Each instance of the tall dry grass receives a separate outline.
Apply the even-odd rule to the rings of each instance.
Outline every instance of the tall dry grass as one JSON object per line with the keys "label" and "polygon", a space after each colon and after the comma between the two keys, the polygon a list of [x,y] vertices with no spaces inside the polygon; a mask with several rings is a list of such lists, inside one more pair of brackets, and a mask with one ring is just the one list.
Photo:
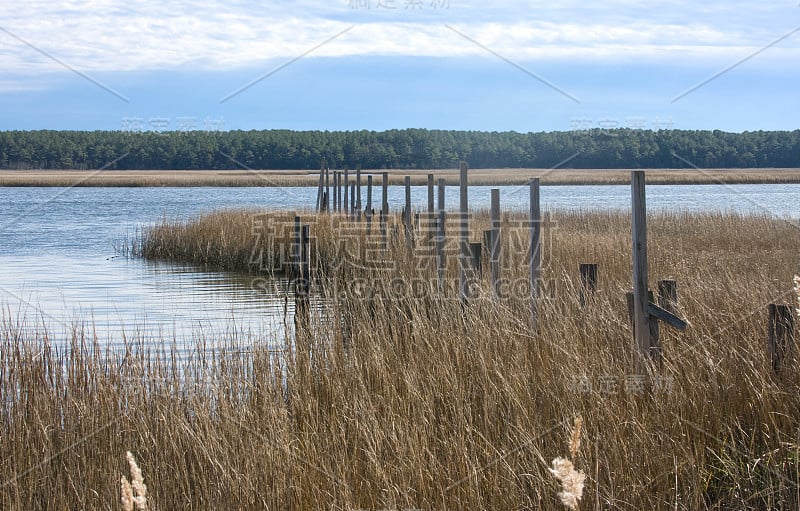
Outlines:
{"label": "tall dry grass", "polygon": [[[266,187],[318,186],[318,171],[296,170],[107,170],[100,172],[93,170],[35,170],[0,170],[0,186],[115,187]],[[470,171],[470,184],[482,186],[493,185],[524,185],[532,177],[540,177],[543,184],[552,185],[615,185],[629,184],[631,171],[619,169],[475,169]],[[648,184],[709,184],[800,183],[800,171],[796,169],[780,169],[755,168],[745,169],[647,169]],[[414,185],[425,185],[428,173],[435,173],[438,178],[444,178],[449,186],[459,184],[459,169],[437,169],[433,170],[417,169],[370,170],[364,169],[363,174],[388,172],[390,185],[402,185],[404,176],[409,175]]]}
{"label": "tall dry grass", "polygon": [[[774,376],[765,353],[766,303],[791,300],[800,242],[795,223],[762,217],[695,214],[650,215],[651,279],[673,277],[679,282],[680,313],[692,323],[684,334],[662,329],[665,365],[644,382],[632,375],[631,336],[623,294],[630,286],[630,226],[627,214],[559,211],[545,221],[545,288],[538,332],[530,330],[524,290],[494,299],[484,277],[474,298],[463,308],[455,293],[455,244],[450,242],[445,291],[438,294],[435,272],[410,253],[395,217],[390,220],[386,266],[361,268],[362,252],[343,253],[336,240],[343,228],[339,217],[303,215],[314,222],[316,291],[324,295],[327,307],[312,310],[308,327],[278,346],[279,356],[265,348],[211,350],[202,344],[179,360],[169,342],[159,347],[128,339],[124,353],[106,351],[79,329],[65,333],[26,329],[7,318],[0,330],[0,414],[0,508],[116,508],[121,474],[126,473],[125,451],[133,450],[147,477],[148,505],[155,509],[308,509],[563,509],[559,493],[565,491],[550,471],[552,459],[572,450],[572,461],[585,475],[580,509],[796,509],[800,506],[799,473],[800,382],[795,364]],[[166,224],[147,230],[137,248],[142,255],[241,270],[258,268],[258,261],[278,260],[284,228],[264,237],[265,225],[285,225],[290,215],[228,212],[204,216],[186,225]],[[515,215],[507,215],[504,273],[512,282],[527,279],[523,253],[513,247]],[[585,309],[579,302],[578,263],[599,263],[601,288]],[[428,281],[431,293],[406,293],[403,284]],[[489,222],[486,213],[478,213],[472,223],[474,240]],[[582,416],[579,450],[570,434],[573,417]],[[359,230],[346,231],[352,245],[369,242]],[[425,235],[417,233],[417,251],[423,251]]]}

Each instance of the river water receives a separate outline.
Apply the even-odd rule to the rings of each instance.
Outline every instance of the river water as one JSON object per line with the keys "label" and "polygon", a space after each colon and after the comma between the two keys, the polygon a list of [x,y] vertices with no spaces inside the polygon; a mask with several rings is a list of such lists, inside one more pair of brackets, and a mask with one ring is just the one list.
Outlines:
{"label": "river water", "polygon": [[[164,219],[187,219],[200,213],[225,208],[252,208],[306,210],[314,207],[316,188],[0,188],[0,300],[5,318],[67,331],[79,323],[104,343],[114,344],[135,336],[190,342],[199,338],[230,337],[251,341],[277,342],[283,338],[287,304],[278,284],[267,294],[253,277],[214,272],[183,265],[148,262],[121,256],[121,249],[141,228]],[[650,186],[647,190],[648,210],[730,211],[798,218],[799,214],[800,185],[728,185]],[[545,186],[541,190],[542,210],[572,208],[595,209],[629,209],[631,189],[627,186]],[[502,209],[528,209],[528,187],[500,186]],[[490,187],[470,187],[470,208],[489,208]],[[389,187],[388,201],[392,210],[401,209],[404,199],[403,187]],[[412,202],[419,207],[426,205],[426,187],[413,187]],[[447,187],[447,207],[453,209],[459,204],[457,187]],[[380,186],[373,197],[376,210],[381,202]],[[362,201],[366,205],[366,189]]]}

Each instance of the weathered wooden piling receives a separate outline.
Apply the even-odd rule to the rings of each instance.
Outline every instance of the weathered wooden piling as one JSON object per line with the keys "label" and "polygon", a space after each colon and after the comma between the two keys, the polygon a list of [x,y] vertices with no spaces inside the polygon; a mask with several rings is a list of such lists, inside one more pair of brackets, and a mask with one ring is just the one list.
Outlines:
{"label": "weathered wooden piling", "polygon": [[530,246],[529,251],[529,274],[530,284],[531,328],[536,331],[538,323],[538,303],[540,287],[541,269],[541,220],[540,197],[540,182],[539,178],[531,178],[529,182],[530,193],[529,206],[529,217],[530,225],[529,242]]}
{"label": "weathered wooden piling", "polygon": [[501,229],[500,206],[500,190],[494,187],[491,191],[490,220],[491,220],[491,256],[490,260],[492,289],[495,297],[499,297],[500,274],[501,258]]}
{"label": "weathered wooden piling", "polygon": [[300,264],[301,262],[301,219],[299,216],[295,216],[294,221],[294,226],[292,236],[292,245],[290,257],[290,262],[288,275],[289,279],[296,279],[301,272]]}
{"label": "weathered wooden piling", "polygon": [[343,206],[343,210],[345,214],[349,215],[349,190],[350,186],[349,175],[349,171],[348,166],[345,165],[343,170],[344,178],[344,189]]}
{"label": "weathered wooden piling", "polygon": [[422,217],[425,221],[424,227],[419,227],[425,231],[425,244],[430,245],[432,240],[435,235],[435,220],[436,216],[435,201],[435,189],[434,174],[427,174],[427,209],[426,214]]}
{"label": "weathered wooden piling", "polygon": [[355,219],[356,207],[356,203],[354,199],[356,191],[356,184],[351,182],[350,189],[351,197],[349,215],[351,220]]}
{"label": "weathered wooden piling", "polygon": [[794,349],[794,323],[793,308],[788,305],[769,304],[768,309],[768,339],[767,348],[769,357],[773,371],[778,372],[785,366]]}
{"label": "weathered wooden piling", "polygon": [[320,168],[318,187],[317,193],[316,208],[315,208],[318,212],[322,210],[323,189],[324,179],[324,165]]}
{"label": "weathered wooden piling", "polygon": [[437,234],[436,237],[437,273],[439,285],[439,289],[442,290],[444,286],[444,277],[446,266],[446,262],[444,250],[446,233],[445,228],[446,217],[445,206],[445,180],[441,177],[438,181],[438,217],[436,221]]}
{"label": "weathered wooden piling", "polygon": [[598,265],[595,263],[582,263],[579,265],[580,279],[581,284],[580,289],[580,302],[582,307],[586,306],[597,291],[598,269]]}
{"label": "weathered wooden piling", "polygon": [[476,279],[482,279],[483,272],[482,259],[482,242],[469,242],[470,249],[471,263],[472,270]]}
{"label": "weathered wooden piling", "polygon": [[300,233],[300,244],[299,248],[300,262],[300,271],[295,281],[295,326],[297,334],[307,333],[310,320],[309,291],[310,291],[310,269],[309,248],[310,238],[308,225],[302,225]]}
{"label": "weathered wooden piling", "polygon": [[333,171],[330,180],[330,211],[333,212],[335,211],[336,196],[335,183],[336,179],[335,178],[336,171]]}
{"label": "weathered wooden piling", "polygon": [[633,289],[633,297],[635,353],[634,365],[638,374],[644,374],[652,350],[656,347],[651,344],[649,329],[648,294],[648,272],[645,179],[645,171],[631,171],[632,222],[632,245],[633,267],[632,275]]}
{"label": "weathered wooden piling", "polygon": [[470,254],[469,239],[468,196],[468,166],[466,162],[462,162],[460,166],[460,195],[459,222],[460,226],[459,235],[459,245],[460,279],[459,286],[460,298],[463,304],[469,299],[469,290],[468,273]]}
{"label": "weathered wooden piling", "polygon": [[361,210],[362,206],[361,199],[361,165],[359,164],[356,169],[356,180],[355,187],[356,191],[355,208],[356,220],[361,221]]}
{"label": "weathered wooden piling", "polygon": [[331,192],[331,188],[330,171],[328,166],[326,164],[325,171],[325,188],[326,204],[325,211],[329,213],[330,209],[332,199]]}
{"label": "weathered wooden piling", "polygon": [[427,210],[429,217],[433,217],[435,212],[434,189],[434,174],[427,174]]}
{"label": "weathered wooden piling", "polygon": [[367,177],[367,203],[366,207],[365,214],[367,225],[367,234],[371,234],[372,208],[372,191],[373,177],[370,173]]}
{"label": "weathered wooden piling", "polygon": [[405,205],[403,218],[405,230],[405,237],[409,247],[413,246],[412,216],[411,197],[411,176],[404,176],[405,200]]}
{"label": "weathered wooden piling", "polygon": [[342,208],[343,200],[342,202],[343,196],[343,187],[344,189],[343,180],[343,175],[342,171],[338,171],[337,174],[337,209],[336,207],[337,212],[341,212],[343,210]]}
{"label": "weathered wooden piling", "polygon": [[381,210],[387,219],[389,214],[388,193],[388,172],[382,172],[382,195]]}
{"label": "weathered wooden piling", "polygon": [[657,284],[658,300],[659,306],[665,310],[673,314],[677,314],[678,299],[677,288],[677,282],[674,280],[659,280]]}
{"label": "weathered wooden piling", "polygon": [[334,170],[333,173],[333,209],[332,207],[333,213],[338,212],[339,202],[338,203],[339,197],[339,172]]}
{"label": "weathered wooden piling", "polygon": [[388,196],[388,172],[382,172],[382,198],[381,203],[380,226],[382,245],[382,247],[385,251],[388,247],[388,240],[387,225],[389,213]]}

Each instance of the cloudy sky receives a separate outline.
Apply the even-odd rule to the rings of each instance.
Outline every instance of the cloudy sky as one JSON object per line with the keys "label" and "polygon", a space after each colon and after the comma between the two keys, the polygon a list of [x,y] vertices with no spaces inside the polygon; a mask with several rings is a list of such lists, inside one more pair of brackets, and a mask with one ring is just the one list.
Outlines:
{"label": "cloudy sky", "polygon": [[800,5],[797,0],[766,3],[710,0],[705,2],[674,1],[669,3],[633,0],[536,2],[511,0],[498,5],[483,0],[354,0],[261,2],[241,0],[215,1],[96,0],[0,2],[0,129],[254,129],[273,128],[333,130],[411,128],[541,131],[612,127],[744,130],[799,128],[800,110]]}

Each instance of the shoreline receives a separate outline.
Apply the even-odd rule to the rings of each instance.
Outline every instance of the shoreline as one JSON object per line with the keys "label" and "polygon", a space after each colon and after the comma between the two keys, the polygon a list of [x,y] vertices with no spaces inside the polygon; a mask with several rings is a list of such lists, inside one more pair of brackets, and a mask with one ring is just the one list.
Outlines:
{"label": "shoreline", "polygon": [[[151,170],[0,170],[0,187],[310,187],[317,186],[319,171],[289,170],[245,171],[241,170],[179,170],[173,171]],[[618,169],[553,170],[547,169],[471,169],[469,177],[471,186],[525,185],[531,177],[540,177],[542,186],[587,185],[621,185],[630,183],[630,170]],[[726,184],[781,184],[800,183],[800,169],[766,169],[645,169],[648,184],[659,185]],[[410,170],[395,169],[391,170],[362,170],[362,175],[379,175],[388,171],[390,185],[402,185],[404,176],[411,176],[414,187],[427,184],[427,174],[434,174],[436,179],[444,178],[447,185],[457,185],[459,169],[442,169],[436,170],[418,169]],[[352,181],[356,171],[351,171]]]}

